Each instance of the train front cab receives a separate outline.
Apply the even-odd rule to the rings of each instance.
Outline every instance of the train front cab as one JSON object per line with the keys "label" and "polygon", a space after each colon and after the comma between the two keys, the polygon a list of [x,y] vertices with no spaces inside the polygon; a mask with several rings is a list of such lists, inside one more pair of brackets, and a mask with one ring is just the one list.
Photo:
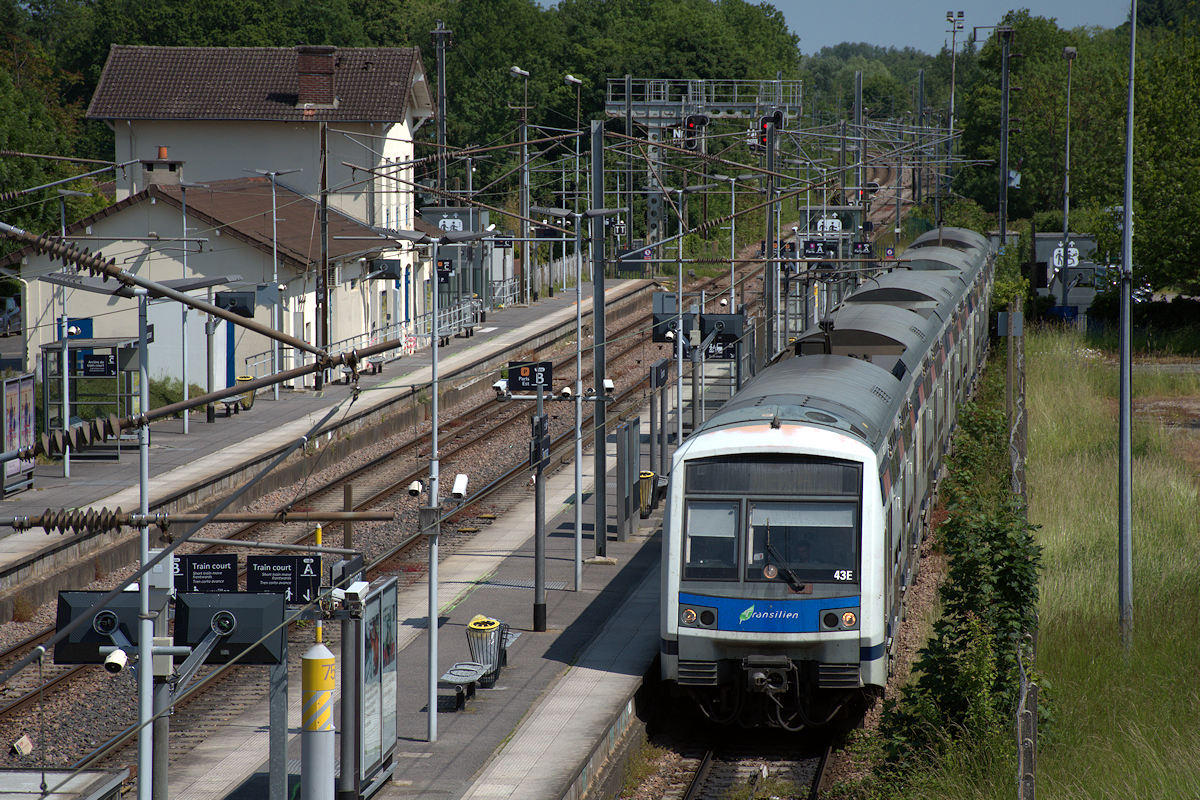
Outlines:
{"label": "train front cab", "polygon": [[[712,718],[793,728],[818,723],[844,706],[848,695],[860,700],[863,686],[883,686],[886,680],[883,517],[875,457],[863,443],[831,431],[806,427],[796,436],[827,443],[826,455],[758,452],[752,435],[731,433],[741,444],[725,453],[715,451],[674,464],[665,531],[681,531],[666,538],[664,560],[662,676],[693,696]],[[683,471],[683,486],[673,479]]]}

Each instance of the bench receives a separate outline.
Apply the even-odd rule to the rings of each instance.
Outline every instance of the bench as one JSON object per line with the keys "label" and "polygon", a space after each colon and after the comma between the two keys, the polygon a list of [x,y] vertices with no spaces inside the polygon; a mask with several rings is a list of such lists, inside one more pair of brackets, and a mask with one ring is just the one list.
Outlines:
{"label": "bench", "polygon": [[377,374],[381,373],[385,362],[384,356],[373,356],[367,358],[366,361],[369,371],[373,374]]}
{"label": "bench", "polygon": [[465,326],[459,331],[458,335],[462,338],[469,338],[473,336],[474,330],[474,324],[470,324]]}
{"label": "bench", "polygon": [[228,417],[232,414],[236,414],[240,413],[241,400],[240,396],[236,397],[228,398],[218,401],[224,406],[225,412],[225,416]]}
{"label": "bench", "polygon": [[455,710],[464,709],[467,701],[475,696],[477,684],[489,670],[489,666],[473,662],[458,662],[451,666],[438,680],[438,688],[453,689],[455,693]]}

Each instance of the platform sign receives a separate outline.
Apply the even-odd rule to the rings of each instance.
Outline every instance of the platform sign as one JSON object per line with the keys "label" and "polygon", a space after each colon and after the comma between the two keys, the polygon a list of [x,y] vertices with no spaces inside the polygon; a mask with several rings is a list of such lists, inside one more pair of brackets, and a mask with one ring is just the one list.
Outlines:
{"label": "platform sign", "polygon": [[857,241],[852,243],[852,255],[863,257],[871,257],[874,255],[873,248],[873,243],[868,241],[863,242]]}
{"label": "platform sign", "polygon": [[247,556],[247,592],[253,592],[283,594],[287,603],[299,604],[313,601],[319,595],[321,568],[320,557],[313,555]]}
{"label": "platform sign", "polygon": [[515,361],[508,364],[508,386],[510,391],[514,389],[525,390],[536,390],[539,385],[547,391],[551,391],[552,383],[553,363],[548,361],[540,362],[519,362]]}
{"label": "platform sign", "polygon": [[203,592],[207,593],[234,592],[238,590],[238,554],[219,554],[215,555],[195,554],[186,554],[175,557],[173,567],[176,590],[182,592]]}
{"label": "platform sign", "polygon": [[117,375],[116,357],[115,353],[104,353],[96,354],[88,353],[82,355],[82,377],[112,377]]}
{"label": "platform sign", "polygon": [[823,240],[811,239],[806,239],[803,243],[803,255],[807,258],[828,258],[835,257],[837,252],[837,243]]}
{"label": "platform sign", "polygon": [[389,763],[397,740],[397,721],[396,710],[398,597],[396,578],[390,578],[385,582],[372,587],[364,601],[362,622],[359,626],[359,675],[362,682],[358,696],[361,703],[359,718],[361,726],[359,733],[359,786],[368,786],[382,766]]}

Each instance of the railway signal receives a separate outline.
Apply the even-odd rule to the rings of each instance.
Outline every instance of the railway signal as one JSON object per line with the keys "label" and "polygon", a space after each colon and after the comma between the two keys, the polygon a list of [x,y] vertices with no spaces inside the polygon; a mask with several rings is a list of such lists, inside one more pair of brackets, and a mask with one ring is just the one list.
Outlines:
{"label": "railway signal", "polygon": [[709,120],[708,116],[700,114],[693,114],[686,117],[684,123],[684,148],[691,150],[698,150],[700,143],[700,136],[704,127],[708,124]]}

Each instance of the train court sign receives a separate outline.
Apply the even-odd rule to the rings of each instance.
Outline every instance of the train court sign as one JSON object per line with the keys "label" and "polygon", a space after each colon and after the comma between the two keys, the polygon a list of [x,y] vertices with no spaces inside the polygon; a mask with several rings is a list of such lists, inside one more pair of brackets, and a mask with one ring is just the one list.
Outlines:
{"label": "train court sign", "polygon": [[223,592],[234,592],[238,590],[237,580],[238,574],[238,556],[234,554],[207,555],[203,554],[186,554],[175,557],[173,565],[174,581],[177,591],[214,593]]}
{"label": "train court sign", "polygon": [[247,579],[246,584],[248,592],[283,594],[286,602],[295,604],[312,602],[318,596],[320,587],[321,563],[318,555],[276,555],[272,556],[247,556]]}

